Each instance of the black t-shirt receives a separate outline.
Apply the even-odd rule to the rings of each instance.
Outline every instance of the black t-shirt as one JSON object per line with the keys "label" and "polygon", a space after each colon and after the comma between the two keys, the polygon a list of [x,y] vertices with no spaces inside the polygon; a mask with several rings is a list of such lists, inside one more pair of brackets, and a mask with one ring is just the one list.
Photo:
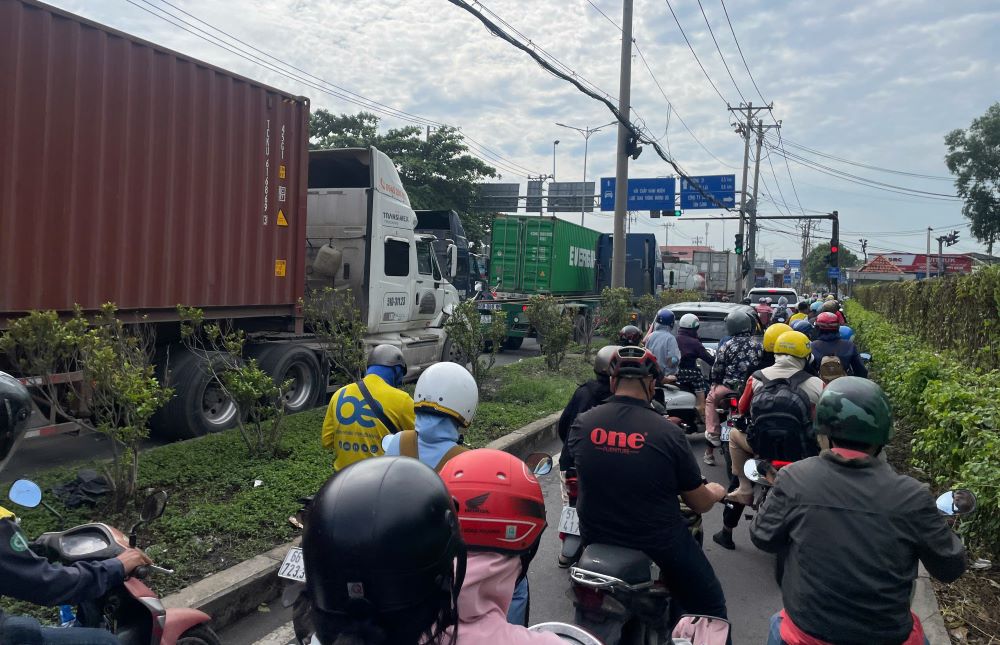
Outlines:
{"label": "black t-shirt", "polygon": [[687,529],[679,508],[678,494],[697,489],[702,483],[701,472],[682,430],[658,414],[645,402],[629,397],[616,397],[578,416],[570,431],[566,444],[575,461],[579,480],[579,494],[577,506],[582,534],[586,543],[602,542],[643,550],[663,548]]}

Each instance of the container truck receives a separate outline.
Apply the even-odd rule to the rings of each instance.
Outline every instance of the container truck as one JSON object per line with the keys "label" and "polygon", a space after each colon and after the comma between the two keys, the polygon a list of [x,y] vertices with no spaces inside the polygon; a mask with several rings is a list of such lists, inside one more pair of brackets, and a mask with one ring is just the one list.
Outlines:
{"label": "container truck", "polygon": [[482,275],[481,256],[470,252],[465,230],[458,213],[453,210],[417,210],[417,233],[435,235],[434,247],[438,262],[462,299],[476,296],[476,282],[482,283],[484,279]]}
{"label": "container truck", "polygon": [[[646,294],[652,294],[664,288],[662,262],[654,233],[627,233],[626,238],[626,259],[625,286],[631,290],[635,300]],[[613,235],[604,233],[599,237],[597,249],[597,289],[598,293],[611,285],[613,246]]]}
{"label": "container truck", "polygon": [[[178,304],[200,307],[209,319],[226,319],[249,334],[245,351],[278,380],[294,380],[285,401],[292,412],[319,404],[332,386],[322,347],[304,328],[299,302],[306,286],[352,289],[368,326],[367,343],[387,342],[401,347],[413,372],[452,354],[441,323],[459,295],[442,274],[433,250],[434,237],[415,232],[416,218],[392,160],[375,148],[308,152],[309,101],[32,0],[4,0],[0,10],[0,168],[0,327],[32,310],[52,310],[69,315],[77,304],[90,313],[108,301],[117,304],[124,322],[144,321],[156,326],[156,366],[165,377],[168,366],[175,396],[154,418],[153,431],[168,438],[185,438],[225,428],[235,423],[236,408],[179,342]],[[76,430],[74,422],[35,410],[31,437]],[[80,372],[52,376],[53,383],[80,381]],[[43,375],[17,374],[30,387],[43,383]],[[0,369],[15,371],[0,355]]]}

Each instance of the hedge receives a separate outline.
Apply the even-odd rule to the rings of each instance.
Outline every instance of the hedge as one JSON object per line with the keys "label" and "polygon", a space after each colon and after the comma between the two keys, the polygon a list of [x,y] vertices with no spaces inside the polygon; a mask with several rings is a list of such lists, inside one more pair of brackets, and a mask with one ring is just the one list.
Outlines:
{"label": "hedge", "polygon": [[855,288],[855,297],[869,310],[882,314],[905,331],[915,335],[937,348],[953,350],[967,364],[986,370],[1000,368],[1000,266],[991,266],[965,276],[951,276],[938,279],[891,283]]}
{"label": "hedge", "polygon": [[978,370],[961,364],[948,352],[935,349],[916,336],[903,331],[881,314],[869,311],[855,301],[848,301],[847,315],[862,347],[873,355],[870,376],[880,384],[891,399],[897,424],[913,431],[911,465],[937,488],[944,490],[958,487],[969,488],[978,496],[977,512],[960,524],[969,546],[984,548],[1000,556],[1000,408],[995,404],[1000,398],[1000,370]]}

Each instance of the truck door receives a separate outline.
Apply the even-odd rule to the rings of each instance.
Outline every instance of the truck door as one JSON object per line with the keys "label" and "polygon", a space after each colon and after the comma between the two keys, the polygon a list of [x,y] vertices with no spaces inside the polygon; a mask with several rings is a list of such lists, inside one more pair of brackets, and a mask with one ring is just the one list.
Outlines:
{"label": "truck door", "polygon": [[414,288],[413,300],[414,308],[412,316],[412,320],[432,320],[442,308],[444,300],[444,284],[448,284],[443,277],[434,252],[432,240],[419,238],[416,243],[417,273],[413,282]]}

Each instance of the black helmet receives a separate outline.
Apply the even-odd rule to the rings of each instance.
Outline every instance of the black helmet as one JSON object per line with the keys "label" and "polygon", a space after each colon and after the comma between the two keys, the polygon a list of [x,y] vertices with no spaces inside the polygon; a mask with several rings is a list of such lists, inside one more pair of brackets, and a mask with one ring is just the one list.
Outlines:
{"label": "black helmet", "polygon": [[417,460],[404,457],[382,457],[358,461],[330,478],[315,497],[303,543],[307,590],[314,607],[314,620],[321,642],[333,642],[339,634],[360,624],[374,625],[387,634],[386,642],[418,642],[434,628],[427,643],[457,623],[456,599],[465,575],[466,552],[452,498],[438,474]]}
{"label": "black helmet", "polygon": [[658,380],[662,377],[662,372],[654,354],[647,349],[633,346],[620,347],[612,358],[609,369],[612,377],[618,379],[639,379],[652,376]]}
{"label": "black helmet", "polygon": [[861,377],[846,376],[835,379],[824,390],[816,405],[816,433],[828,435],[833,439],[842,439],[859,443],[877,446],[885,446],[893,435],[892,413],[888,399],[880,387],[872,381]]}
{"label": "black helmet", "polygon": [[610,362],[617,351],[620,347],[616,345],[609,345],[602,348],[596,353],[594,365],[594,372],[599,375],[607,376],[609,373]]}
{"label": "black helmet", "polygon": [[725,319],[725,323],[727,332],[730,336],[738,336],[752,333],[757,325],[755,318],[746,310],[741,308],[733,311],[728,314]]}
{"label": "black helmet", "polygon": [[742,304],[747,305],[751,305],[752,301],[750,297],[744,297],[742,300]]}
{"label": "black helmet", "polygon": [[641,345],[643,335],[640,329],[634,325],[627,325],[620,330],[619,337],[619,345],[624,346],[637,346]]}
{"label": "black helmet", "polygon": [[13,377],[4,372],[0,371],[0,472],[12,455],[21,439],[23,439],[28,419],[32,409],[31,397],[26,387]]}

